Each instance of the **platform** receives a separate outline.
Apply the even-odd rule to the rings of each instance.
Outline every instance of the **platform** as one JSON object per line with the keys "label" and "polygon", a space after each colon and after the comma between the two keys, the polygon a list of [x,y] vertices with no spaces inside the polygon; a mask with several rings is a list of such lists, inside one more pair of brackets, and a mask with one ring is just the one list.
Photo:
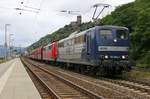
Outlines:
{"label": "platform", "polygon": [[41,99],[41,97],[39,93],[33,83],[26,71],[24,67],[19,58],[15,59],[14,59],[8,62],[1,64],[0,65],[0,99]]}

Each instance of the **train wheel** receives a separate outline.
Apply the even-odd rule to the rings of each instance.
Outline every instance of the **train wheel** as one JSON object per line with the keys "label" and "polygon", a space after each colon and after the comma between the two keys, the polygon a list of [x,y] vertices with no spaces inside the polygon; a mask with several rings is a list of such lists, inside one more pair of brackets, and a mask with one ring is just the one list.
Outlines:
{"label": "train wheel", "polygon": [[95,76],[96,74],[97,69],[96,68],[91,66],[89,74],[91,75],[89,76]]}
{"label": "train wheel", "polygon": [[98,67],[97,70],[96,75],[99,76],[104,76],[106,74],[105,71],[104,67],[102,66]]}
{"label": "train wheel", "polygon": [[87,69],[84,68],[86,67],[81,65],[80,68],[80,72],[81,74],[85,74],[85,70]]}
{"label": "train wheel", "polygon": [[80,66],[76,65],[75,66],[75,71],[78,73],[80,73]]}

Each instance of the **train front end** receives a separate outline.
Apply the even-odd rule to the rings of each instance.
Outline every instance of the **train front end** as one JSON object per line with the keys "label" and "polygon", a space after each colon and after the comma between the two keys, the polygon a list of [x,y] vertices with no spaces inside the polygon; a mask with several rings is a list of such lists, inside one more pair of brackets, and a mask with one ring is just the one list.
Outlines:
{"label": "train front end", "polygon": [[129,31],[126,27],[112,26],[103,26],[98,28],[97,29],[96,37],[97,43],[97,51],[96,56],[97,54],[97,59],[100,60],[98,64],[99,64],[101,72],[104,72],[108,74],[118,74],[123,72],[121,71],[127,71],[131,69],[129,61]]}

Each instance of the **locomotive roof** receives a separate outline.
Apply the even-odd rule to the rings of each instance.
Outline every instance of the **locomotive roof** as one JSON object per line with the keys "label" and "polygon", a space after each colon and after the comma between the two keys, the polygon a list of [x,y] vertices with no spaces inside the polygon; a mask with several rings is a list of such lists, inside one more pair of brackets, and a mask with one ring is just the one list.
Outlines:
{"label": "locomotive roof", "polygon": [[89,31],[87,30],[80,32],[75,32],[71,34],[67,37],[63,39],[58,41],[58,42],[62,42],[66,40],[71,39],[78,36],[83,35],[87,32],[85,31]]}
{"label": "locomotive roof", "polygon": [[43,48],[48,47],[55,43],[56,42],[51,42],[53,43],[50,43],[44,46]]}
{"label": "locomotive roof", "polygon": [[121,26],[108,25],[104,25],[102,26],[96,26],[94,27],[104,28],[108,28],[115,29],[113,28],[118,29],[127,29],[128,31],[128,28]]}
{"label": "locomotive roof", "polygon": [[72,38],[82,35],[84,35],[87,31],[92,30],[97,28],[101,28],[101,29],[105,28],[112,29],[124,29],[128,30],[128,28],[120,26],[106,25],[102,25],[104,26],[96,26],[80,32],[75,31],[77,32],[74,32],[67,37],[63,39],[58,41],[59,43]]}

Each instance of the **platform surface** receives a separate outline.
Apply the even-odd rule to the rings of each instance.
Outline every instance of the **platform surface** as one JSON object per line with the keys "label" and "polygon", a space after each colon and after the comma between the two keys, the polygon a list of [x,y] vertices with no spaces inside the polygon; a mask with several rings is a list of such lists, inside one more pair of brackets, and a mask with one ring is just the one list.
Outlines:
{"label": "platform surface", "polygon": [[14,59],[6,63],[0,64],[0,99],[41,99],[41,97],[39,93],[33,83],[26,71],[24,67],[19,58],[15,59]]}

